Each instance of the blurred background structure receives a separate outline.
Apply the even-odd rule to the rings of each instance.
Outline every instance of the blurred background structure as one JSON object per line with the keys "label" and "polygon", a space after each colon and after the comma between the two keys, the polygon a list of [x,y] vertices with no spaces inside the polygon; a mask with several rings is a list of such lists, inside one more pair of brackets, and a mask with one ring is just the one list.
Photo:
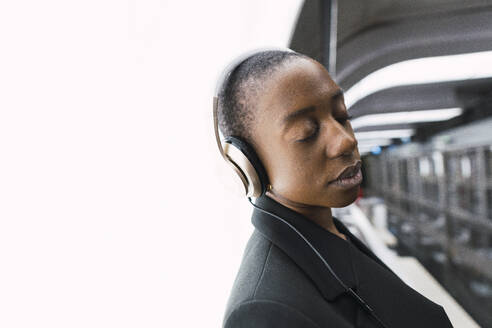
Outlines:
{"label": "blurred background structure", "polygon": [[81,2],[20,0],[0,2],[0,257],[0,327],[220,327],[225,306],[247,240],[251,232],[251,208],[233,174],[216,149],[212,121],[212,97],[217,76],[231,59],[247,50],[268,46],[289,46],[321,61],[343,88],[365,165],[364,196],[356,203],[335,213],[412,287],[445,307],[455,327],[492,327],[492,123],[491,110],[492,54],[492,1],[410,0],[324,0],[221,0],[199,1],[157,0],[90,0]]}
{"label": "blurred background structure", "polygon": [[309,1],[304,2],[290,45],[293,49],[307,54],[321,61],[346,91],[346,99],[365,165],[364,197],[358,202],[370,219],[383,223],[398,240],[392,246],[401,255],[414,256],[482,327],[492,327],[492,54],[492,1],[454,1],[450,0],[428,1],[368,1],[346,0]]}

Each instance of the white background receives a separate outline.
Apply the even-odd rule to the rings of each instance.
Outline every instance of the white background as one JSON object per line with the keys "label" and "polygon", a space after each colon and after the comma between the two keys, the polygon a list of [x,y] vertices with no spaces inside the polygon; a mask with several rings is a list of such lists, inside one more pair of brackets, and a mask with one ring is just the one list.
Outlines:
{"label": "white background", "polygon": [[103,0],[93,1],[16,1],[0,2],[0,327],[219,327],[244,246],[252,227],[250,221],[251,207],[241,195],[233,173],[221,159],[213,139],[212,96],[216,77],[231,58],[245,50],[265,46],[287,46],[301,0],[212,1]]}

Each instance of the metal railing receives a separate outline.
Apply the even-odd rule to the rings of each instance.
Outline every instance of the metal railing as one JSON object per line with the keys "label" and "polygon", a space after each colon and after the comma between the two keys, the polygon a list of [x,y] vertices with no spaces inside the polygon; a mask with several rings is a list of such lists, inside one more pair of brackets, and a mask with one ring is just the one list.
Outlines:
{"label": "metal railing", "polygon": [[388,222],[390,230],[397,236],[401,248],[418,258],[479,322],[487,322],[492,326],[492,146],[488,145],[449,148],[442,150],[423,148],[407,155],[389,150],[378,156],[364,157],[366,173],[366,194],[382,198],[388,209]]}

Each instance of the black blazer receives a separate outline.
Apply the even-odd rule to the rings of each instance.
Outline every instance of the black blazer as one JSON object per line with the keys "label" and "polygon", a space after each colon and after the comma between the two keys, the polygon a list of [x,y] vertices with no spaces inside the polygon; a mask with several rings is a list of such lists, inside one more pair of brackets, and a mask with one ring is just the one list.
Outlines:
{"label": "black blazer", "polygon": [[[223,324],[225,328],[301,327],[306,328],[339,327],[380,327],[369,315],[340,285],[330,273],[322,261],[299,235],[285,224],[255,208],[252,217],[252,222],[255,227],[244,252],[242,262],[231,292],[226,309]],[[302,233],[320,253],[344,283],[351,288],[365,300],[387,327],[391,328],[420,327],[452,327],[443,307],[429,300],[407,285],[357,238],[334,216],[334,222],[338,230],[350,239],[347,241],[324,229],[303,216],[266,196],[257,199],[256,204],[286,220]]]}

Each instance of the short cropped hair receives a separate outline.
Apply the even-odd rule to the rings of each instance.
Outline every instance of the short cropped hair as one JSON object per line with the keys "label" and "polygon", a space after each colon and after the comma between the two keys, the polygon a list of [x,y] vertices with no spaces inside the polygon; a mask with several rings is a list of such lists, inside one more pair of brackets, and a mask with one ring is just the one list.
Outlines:
{"label": "short cropped hair", "polygon": [[219,91],[218,96],[219,105],[218,118],[220,130],[225,137],[230,136],[239,137],[248,142],[254,144],[252,133],[252,127],[255,119],[256,111],[256,104],[255,99],[261,91],[265,81],[284,64],[296,58],[310,58],[300,53],[278,50],[260,52],[248,58],[233,70]]}

